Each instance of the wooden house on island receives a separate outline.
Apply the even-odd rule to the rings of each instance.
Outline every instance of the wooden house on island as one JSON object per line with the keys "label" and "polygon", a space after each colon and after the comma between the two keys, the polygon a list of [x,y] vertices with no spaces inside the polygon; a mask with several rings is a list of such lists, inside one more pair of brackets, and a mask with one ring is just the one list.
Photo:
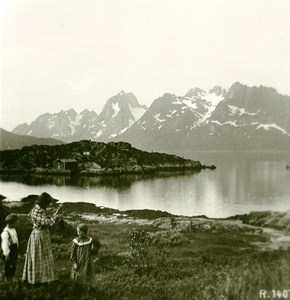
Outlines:
{"label": "wooden house on island", "polygon": [[77,160],[73,159],[55,159],[57,160],[53,161],[53,169],[60,170],[78,170],[78,164]]}

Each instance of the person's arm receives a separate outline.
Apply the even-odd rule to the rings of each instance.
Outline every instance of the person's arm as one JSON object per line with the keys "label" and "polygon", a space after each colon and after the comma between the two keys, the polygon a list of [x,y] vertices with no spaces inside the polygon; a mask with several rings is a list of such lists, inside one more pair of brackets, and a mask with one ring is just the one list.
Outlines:
{"label": "person's arm", "polygon": [[70,261],[74,262],[73,263],[73,269],[77,269],[77,245],[73,242],[72,241],[71,252],[70,257]]}
{"label": "person's arm", "polygon": [[1,235],[1,240],[2,238],[1,245],[3,253],[3,255],[7,258],[9,256],[10,250],[9,245],[10,247],[9,240],[9,233],[5,230],[4,230]]}
{"label": "person's arm", "polygon": [[48,216],[43,209],[36,207],[35,207],[32,212],[31,215],[32,222],[38,224],[38,225],[42,225],[51,226],[55,224],[57,218],[56,215],[54,215],[51,217]]}

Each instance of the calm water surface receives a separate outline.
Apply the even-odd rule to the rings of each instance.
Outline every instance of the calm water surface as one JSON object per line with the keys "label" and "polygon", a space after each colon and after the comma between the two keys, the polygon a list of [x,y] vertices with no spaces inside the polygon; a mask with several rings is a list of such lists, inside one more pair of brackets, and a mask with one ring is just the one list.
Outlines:
{"label": "calm water surface", "polygon": [[250,153],[187,153],[179,154],[184,157],[199,160],[204,164],[213,164],[217,165],[217,170],[203,170],[199,172],[186,172],[162,173],[150,176],[95,177],[79,178],[61,177],[49,176],[51,177],[5,176],[0,177],[0,193],[10,200],[17,200],[30,194],[39,194],[44,191],[63,202],[90,202],[100,206],[110,207],[122,210],[131,209],[153,209],[167,211],[175,214],[188,215],[206,215],[210,217],[225,217],[237,214],[245,213],[255,210],[267,210],[284,211],[290,209],[290,169],[286,169],[286,164],[290,164],[290,152],[288,153],[270,153],[266,154]]}

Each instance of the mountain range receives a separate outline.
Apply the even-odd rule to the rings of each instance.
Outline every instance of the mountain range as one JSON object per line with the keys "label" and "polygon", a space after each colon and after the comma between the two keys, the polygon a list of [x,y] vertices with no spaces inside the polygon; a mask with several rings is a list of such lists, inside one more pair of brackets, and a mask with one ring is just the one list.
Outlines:
{"label": "mountain range", "polygon": [[85,110],[78,114],[74,109],[66,110],[68,111],[61,110],[60,112],[51,114],[47,113],[40,116],[30,124],[24,123],[17,126],[12,132],[17,134],[59,139],[68,142],[76,141],[86,139],[90,139],[98,141],[106,141],[123,132],[139,119],[148,108],[144,105],[140,105],[134,94],[121,91],[120,93],[114,96],[107,101],[100,115],[93,111]]}
{"label": "mountain range", "polygon": [[131,143],[134,147],[152,151],[197,151],[208,150],[261,151],[290,150],[290,97],[278,93],[275,89],[263,86],[257,87],[249,87],[237,82],[227,89],[217,86],[207,91],[197,88],[190,89],[183,97],[167,93],[153,101],[149,108],[140,104],[134,94],[123,91],[109,99],[106,103],[100,115],[93,111],[86,110],[77,114],[73,109],[53,114],[43,114],[30,124],[22,124],[16,127],[12,132],[17,134],[58,139],[68,142],[86,139],[97,141],[123,141]]}

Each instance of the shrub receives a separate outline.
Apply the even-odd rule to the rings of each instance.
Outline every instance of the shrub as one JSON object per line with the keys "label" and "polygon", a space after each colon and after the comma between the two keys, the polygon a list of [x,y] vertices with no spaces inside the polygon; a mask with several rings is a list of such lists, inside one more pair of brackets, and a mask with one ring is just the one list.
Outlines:
{"label": "shrub", "polygon": [[142,229],[138,228],[137,228],[130,230],[128,236],[128,240],[130,248],[132,261],[133,265],[135,265],[142,268],[148,266],[148,261],[149,247],[152,239],[149,233],[148,233]]}

